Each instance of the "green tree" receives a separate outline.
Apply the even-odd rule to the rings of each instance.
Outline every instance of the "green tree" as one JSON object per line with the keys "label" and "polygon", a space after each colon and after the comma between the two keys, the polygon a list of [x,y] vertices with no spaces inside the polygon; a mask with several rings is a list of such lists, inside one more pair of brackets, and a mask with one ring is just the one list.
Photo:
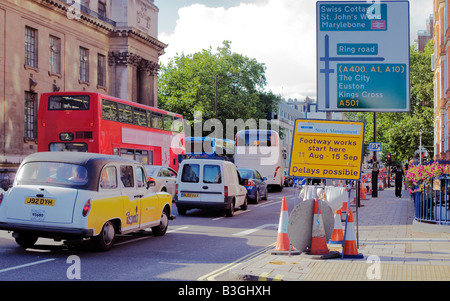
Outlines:
{"label": "green tree", "polygon": [[189,55],[179,54],[169,60],[168,65],[161,65],[158,90],[159,106],[163,109],[182,114],[187,121],[194,121],[194,111],[201,111],[203,121],[215,118],[216,81],[217,83],[217,116],[224,126],[227,119],[240,119],[244,120],[251,119],[266,119],[266,111],[275,111],[281,98],[270,92],[265,92],[264,87],[266,86],[265,65],[256,60],[231,51],[231,42],[225,40],[220,48],[214,53],[211,48]]}
{"label": "green tree", "polygon": [[[376,113],[377,135],[376,140],[383,143],[383,160],[388,152],[392,154],[393,161],[404,162],[414,157],[415,151],[419,149],[420,131],[422,129],[422,143],[432,155],[433,149],[433,122],[434,118],[433,99],[434,95],[433,82],[433,72],[431,69],[431,55],[433,52],[433,44],[431,40],[427,45],[424,52],[417,51],[411,46],[410,53],[410,112],[406,113]],[[362,120],[366,122],[366,130],[365,141],[369,142],[373,141],[373,113],[350,113],[346,116],[352,120]]]}

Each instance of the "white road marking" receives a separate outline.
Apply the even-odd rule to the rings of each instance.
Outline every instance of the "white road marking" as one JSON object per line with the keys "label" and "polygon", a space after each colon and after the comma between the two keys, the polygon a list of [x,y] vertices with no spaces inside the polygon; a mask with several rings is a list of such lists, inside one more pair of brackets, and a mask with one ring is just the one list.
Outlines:
{"label": "white road marking", "polygon": [[233,234],[235,236],[245,236],[253,233],[265,228],[270,227],[278,227],[278,225],[276,224],[264,224],[266,225],[262,225],[255,228],[250,229]]}
{"label": "white road marking", "polygon": [[0,270],[0,274],[1,273],[9,271],[26,267],[31,266],[48,262],[53,261],[56,259],[54,258],[50,258],[52,259],[48,259],[34,262],[26,264],[16,266],[8,268],[7,268]]}

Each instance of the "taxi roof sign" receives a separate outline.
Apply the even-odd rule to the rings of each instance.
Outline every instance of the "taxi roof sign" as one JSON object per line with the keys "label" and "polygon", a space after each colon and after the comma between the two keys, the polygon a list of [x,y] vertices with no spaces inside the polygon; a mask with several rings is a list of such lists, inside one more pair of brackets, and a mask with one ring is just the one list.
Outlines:
{"label": "taxi roof sign", "polygon": [[295,123],[295,128],[293,138],[289,174],[293,176],[309,178],[352,180],[360,180],[361,176],[361,167],[363,155],[365,122],[353,121],[319,120],[303,119],[297,119]]}

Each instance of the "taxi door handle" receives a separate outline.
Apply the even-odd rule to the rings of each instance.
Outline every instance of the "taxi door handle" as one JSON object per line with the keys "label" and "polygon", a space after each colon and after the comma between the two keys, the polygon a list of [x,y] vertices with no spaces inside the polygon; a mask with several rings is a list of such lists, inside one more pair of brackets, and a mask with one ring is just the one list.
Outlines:
{"label": "taxi door handle", "polygon": [[142,198],[144,196],[142,195],[135,195],[134,198]]}

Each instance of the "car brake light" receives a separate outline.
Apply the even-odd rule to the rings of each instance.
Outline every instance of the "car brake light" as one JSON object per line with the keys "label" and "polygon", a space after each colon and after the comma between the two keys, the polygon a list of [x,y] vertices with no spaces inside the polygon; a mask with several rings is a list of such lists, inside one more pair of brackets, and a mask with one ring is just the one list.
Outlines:
{"label": "car brake light", "polygon": [[274,176],[275,178],[277,174],[277,173],[280,168],[280,166],[278,166],[275,171]]}
{"label": "car brake light", "polygon": [[247,186],[255,186],[255,182],[251,180],[247,180]]}
{"label": "car brake light", "polygon": [[227,197],[228,197],[228,186],[224,186],[224,196]]}
{"label": "car brake light", "polygon": [[82,214],[85,218],[87,216],[90,210],[91,206],[91,199],[88,199],[85,204],[83,208]]}

